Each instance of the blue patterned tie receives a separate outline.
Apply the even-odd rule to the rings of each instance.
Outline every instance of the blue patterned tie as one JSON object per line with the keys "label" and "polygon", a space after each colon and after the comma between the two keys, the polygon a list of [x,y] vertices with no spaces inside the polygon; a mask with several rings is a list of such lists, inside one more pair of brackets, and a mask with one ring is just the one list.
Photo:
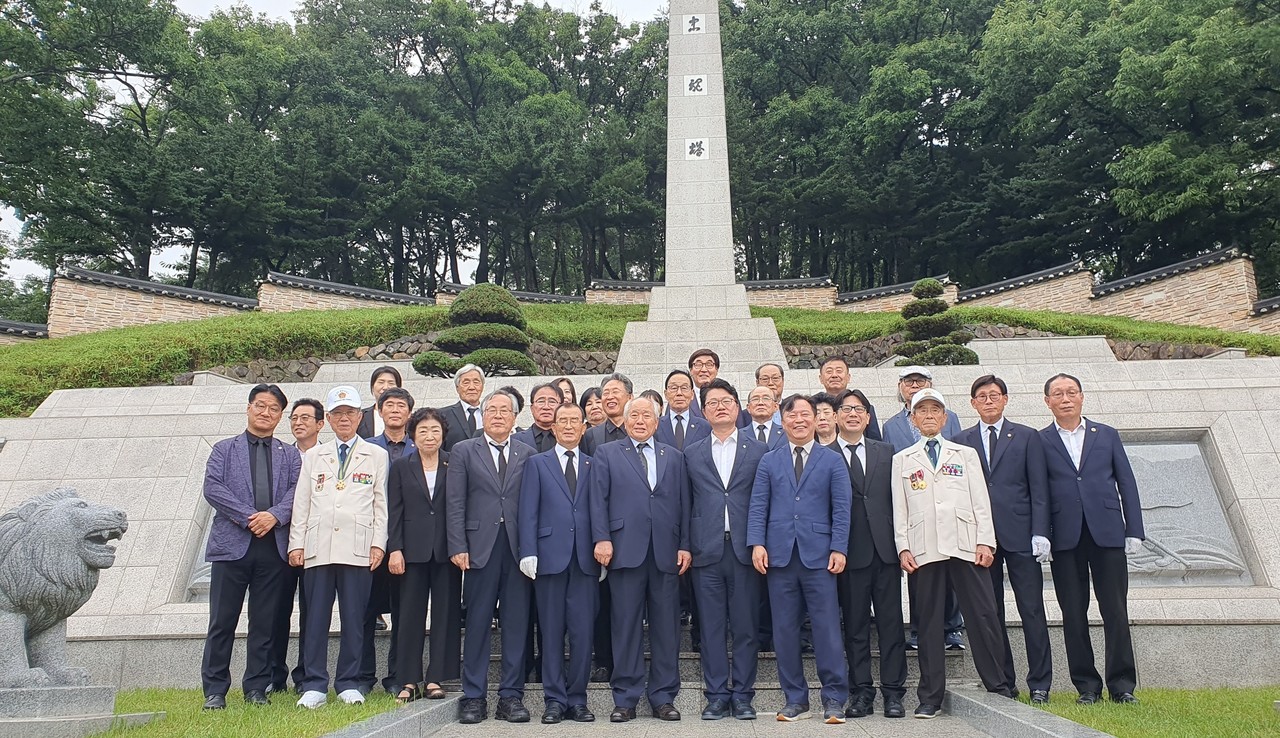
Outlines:
{"label": "blue patterned tie", "polygon": [[345,466],[347,459],[349,450],[347,444],[339,444],[338,452],[340,467]]}
{"label": "blue patterned tie", "polygon": [[928,456],[932,465],[936,468],[938,464],[938,448],[939,444],[936,439],[931,439],[925,443]]}

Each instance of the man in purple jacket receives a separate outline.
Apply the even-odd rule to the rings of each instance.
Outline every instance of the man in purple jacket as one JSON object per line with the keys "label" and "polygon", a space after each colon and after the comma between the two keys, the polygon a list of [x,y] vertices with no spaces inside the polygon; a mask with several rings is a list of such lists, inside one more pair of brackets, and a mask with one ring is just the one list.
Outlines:
{"label": "man in purple jacket", "polygon": [[267,689],[270,683],[273,624],[288,574],[286,549],[294,495],[302,462],[296,449],[272,437],[288,402],[283,392],[274,384],[259,384],[250,389],[246,432],[214,444],[207,463],[203,496],[215,510],[205,556],[212,563],[209,625],[201,667],[205,710],[225,709],[225,696],[230,686],[230,663],[235,634],[246,592],[249,596],[247,659],[242,685],[246,702],[257,705],[268,704]]}

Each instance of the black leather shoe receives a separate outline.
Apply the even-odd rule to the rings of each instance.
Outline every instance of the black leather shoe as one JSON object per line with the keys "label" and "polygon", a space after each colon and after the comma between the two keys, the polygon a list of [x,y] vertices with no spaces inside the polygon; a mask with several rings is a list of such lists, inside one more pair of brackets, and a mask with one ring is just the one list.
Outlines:
{"label": "black leather shoe", "polygon": [[567,714],[568,718],[576,722],[594,722],[596,717],[585,704],[571,706],[568,710]]}
{"label": "black leather shoe", "polygon": [[742,720],[756,720],[757,714],[750,701],[742,699],[732,699],[731,704],[732,715],[735,719]]}
{"label": "black leather shoe", "polygon": [[619,706],[615,706],[614,710],[610,713],[610,722],[619,723],[628,722],[635,719],[636,715],[635,708],[627,708]]}
{"label": "black leather shoe", "polygon": [[653,709],[653,715],[660,720],[669,721],[677,721],[681,720],[681,713],[670,703],[665,703],[658,706]]}
{"label": "black leather shoe", "polygon": [[727,700],[718,699],[711,700],[701,714],[701,719],[706,720],[719,720],[730,716],[730,706]]}
{"label": "black leather shoe", "polygon": [[221,710],[226,709],[225,695],[207,695],[202,710]]}
{"label": "black leather shoe", "polygon": [[937,717],[941,711],[940,705],[925,704],[921,704],[914,710],[914,717],[918,719],[931,719]]}
{"label": "black leather shoe", "polygon": [[266,687],[265,693],[269,696],[272,694],[284,694],[288,692],[287,684],[273,684]]}
{"label": "black leather shoe", "polygon": [[905,718],[906,714],[903,703],[899,700],[887,700],[885,704],[883,713],[885,718]]}
{"label": "black leather shoe", "polygon": [[458,722],[462,724],[476,724],[481,722],[487,718],[487,704],[485,699],[481,698],[464,698],[460,701]]}
{"label": "black leather shoe", "polygon": [[556,724],[562,722],[564,718],[564,708],[557,702],[548,702],[545,707],[544,712],[541,718],[541,723],[546,724]]}
{"label": "black leather shoe", "polygon": [[609,683],[611,676],[611,669],[604,667],[597,667],[591,672],[590,681],[594,683]]}
{"label": "black leather shoe", "polygon": [[1049,694],[1048,690],[1031,690],[1030,695],[1030,704],[1035,705],[1046,705],[1049,701]]}
{"label": "black leather shoe", "polygon": [[1125,693],[1112,694],[1110,699],[1114,702],[1124,704],[1138,704],[1139,700],[1130,692],[1123,692]]}
{"label": "black leather shoe", "polygon": [[1076,704],[1081,705],[1091,705],[1099,703],[1101,700],[1100,694],[1093,692],[1085,692],[1080,694],[1076,701]]}
{"label": "black leather shoe", "polygon": [[519,697],[500,698],[495,713],[495,719],[500,720],[504,720],[511,723],[525,723],[530,721],[530,714]]}
{"label": "black leather shoe", "polygon": [[852,698],[844,712],[847,718],[859,718],[869,716],[873,711],[873,706],[864,698]]}
{"label": "black leather shoe", "polygon": [[244,701],[250,705],[265,706],[270,704],[267,694],[261,690],[250,690],[244,693]]}

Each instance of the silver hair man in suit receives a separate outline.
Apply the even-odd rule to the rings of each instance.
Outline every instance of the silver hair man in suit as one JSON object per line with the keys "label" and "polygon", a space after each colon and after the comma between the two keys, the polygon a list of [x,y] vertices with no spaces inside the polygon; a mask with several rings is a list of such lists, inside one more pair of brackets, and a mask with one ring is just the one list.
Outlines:
{"label": "silver hair man in suit", "polygon": [[448,452],[459,442],[479,435],[483,426],[483,411],[481,404],[485,383],[485,375],[483,369],[473,364],[466,364],[454,373],[454,382],[459,401],[440,410],[448,428],[443,450]]}

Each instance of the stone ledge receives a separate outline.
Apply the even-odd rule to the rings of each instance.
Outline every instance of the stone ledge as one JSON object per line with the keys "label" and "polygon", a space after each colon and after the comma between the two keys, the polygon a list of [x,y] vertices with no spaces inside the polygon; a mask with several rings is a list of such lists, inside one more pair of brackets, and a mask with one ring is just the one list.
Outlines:
{"label": "stone ledge", "polygon": [[461,694],[444,700],[423,700],[379,714],[324,735],[324,738],[416,738],[429,735],[455,721]]}
{"label": "stone ledge", "polygon": [[995,738],[1115,738],[1110,734],[1096,730],[1018,701],[987,692],[979,686],[958,685],[948,689],[944,698],[943,708],[947,713],[963,719],[973,727]]}
{"label": "stone ledge", "polygon": [[0,719],[29,719],[76,716],[110,715],[114,709],[116,688],[111,686],[52,686],[36,688],[14,688],[0,689]]}

